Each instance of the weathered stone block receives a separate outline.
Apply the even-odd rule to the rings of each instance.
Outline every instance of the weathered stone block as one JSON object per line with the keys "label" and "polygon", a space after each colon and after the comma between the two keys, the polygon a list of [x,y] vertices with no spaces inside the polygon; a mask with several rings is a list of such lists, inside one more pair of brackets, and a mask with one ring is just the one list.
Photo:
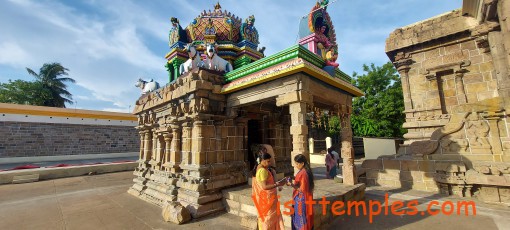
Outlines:
{"label": "weathered stone block", "polygon": [[162,212],[163,219],[168,222],[172,222],[178,224],[182,224],[187,222],[191,220],[191,215],[189,211],[179,203],[177,202],[169,202],[164,204]]}
{"label": "weathered stone block", "polygon": [[383,159],[383,168],[384,170],[393,169],[399,170],[401,169],[400,165],[400,161],[399,160],[387,159]]}
{"label": "weathered stone block", "polygon": [[494,159],[493,155],[476,155],[464,154],[466,155],[462,155],[462,157],[467,159],[468,160],[472,162],[479,161],[494,161]]}
{"label": "weathered stone block", "polygon": [[486,92],[488,90],[486,82],[479,82],[477,83],[466,84],[465,86],[466,88],[466,93],[475,93]]}
{"label": "weathered stone block", "polygon": [[418,161],[406,160],[402,160],[401,163],[401,170],[404,171],[417,171],[419,170],[419,166]]}
{"label": "weathered stone block", "polygon": [[510,202],[510,187],[498,187],[499,191],[500,201],[503,203],[509,204]]}
{"label": "weathered stone block", "polygon": [[480,197],[481,199],[486,202],[500,202],[498,187],[492,187],[484,186],[481,188]]}
{"label": "weathered stone block", "polygon": [[371,169],[379,169],[379,170],[383,169],[382,160],[383,159],[373,159],[375,160],[369,159],[371,160],[364,160],[361,166],[362,168]]}
{"label": "weathered stone block", "polygon": [[460,44],[461,46],[461,50],[473,50],[477,49],[476,42],[473,40],[469,40],[471,41],[467,41]]}

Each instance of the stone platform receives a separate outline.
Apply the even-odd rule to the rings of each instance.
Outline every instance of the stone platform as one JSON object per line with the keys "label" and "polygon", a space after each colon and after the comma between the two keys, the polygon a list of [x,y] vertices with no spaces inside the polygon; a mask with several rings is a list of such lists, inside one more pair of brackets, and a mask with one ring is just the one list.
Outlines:
{"label": "stone platform", "polygon": [[[331,204],[336,201],[342,201],[345,203],[348,201],[357,201],[365,199],[365,184],[347,185],[341,184],[328,179],[319,179],[315,181],[314,198],[315,201],[321,201],[324,196],[326,200],[332,203],[328,205],[328,209],[326,215],[322,215],[322,205],[318,204],[314,206],[314,229],[326,229],[329,227],[329,223],[333,222],[336,217],[331,213]],[[247,227],[251,229],[255,229],[257,212],[256,208],[251,197],[252,193],[252,187],[247,185],[240,186],[223,190],[223,201],[227,211],[229,213],[242,217],[242,226]],[[280,196],[280,208],[282,212],[286,210],[284,207],[284,203],[292,199],[292,188],[285,186],[282,191],[278,193]],[[284,215],[284,224],[286,229],[290,229],[291,223],[291,217]],[[344,208],[339,210],[345,210],[345,205]]]}

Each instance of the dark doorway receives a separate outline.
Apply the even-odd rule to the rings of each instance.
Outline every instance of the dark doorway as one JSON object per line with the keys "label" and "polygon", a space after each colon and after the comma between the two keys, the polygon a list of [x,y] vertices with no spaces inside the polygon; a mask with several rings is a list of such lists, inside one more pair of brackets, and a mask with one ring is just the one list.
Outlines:
{"label": "dark doorway", "polygon": [[253,144],[261,144],[262,139],[261,126],[261,122],[258,120],[249,120],[248,123],[248,132],[247,134],[248,138],[247,142],[248,146],[248,160],[250,168],[251,169],[255,168],[256,163],[256,159],[251,149]]}

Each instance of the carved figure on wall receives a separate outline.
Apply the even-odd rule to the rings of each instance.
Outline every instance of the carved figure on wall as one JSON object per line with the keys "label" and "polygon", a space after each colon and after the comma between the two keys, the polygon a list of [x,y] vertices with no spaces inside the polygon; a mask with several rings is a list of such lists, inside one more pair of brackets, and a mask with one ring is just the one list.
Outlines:
{"label": "carved figure on wall", "polygon": [[259,44],[258,32],[257,31],[255,27],[254,28],[255,19],[254,15],[250,15],[241,26],[240,33],[241,31],[241,39],[249,41],[255,44]]}
{"label": "carved figure on wall", "polygon": [[229,62],[217,55],[216,50],[216,45],[211,43],[207,43],[209,44],[206,44],[206,59],[204,62],[206,68],[217,71],[225,72],[229,72],[233,70],[233,66]]}
{"label": "carved figure on wall", "polygon": [[169,46],[171,46],[175,43],[179,41],[184,42],[186,42],[187,38],[185,30],[180,26],[179,21],[177,18],[173,17],[170,20],[172,24],[172,27],[169,32]]}
{"label": "carved figure on wall", "polygon": [[196,49],[195,44],[191,43],[186,46],[185,49],[187,51],[189,58],[187,61],[180,65],[179,72],[181,75],[194,69],[198,67],[200,67],[204,65],[202,61],[201,60],[199,53]]}
{"label": "carved figure on wall", "polygon": [[485,121],[481,120],[478,120],[474,121],[470,121],[467,127],[467,132],[472,141],[470,141],[470,144],[472,148],[478,148],[489,149],[491,148],[490,144],[487,139],[489,132],[490,127],[489,126]]}

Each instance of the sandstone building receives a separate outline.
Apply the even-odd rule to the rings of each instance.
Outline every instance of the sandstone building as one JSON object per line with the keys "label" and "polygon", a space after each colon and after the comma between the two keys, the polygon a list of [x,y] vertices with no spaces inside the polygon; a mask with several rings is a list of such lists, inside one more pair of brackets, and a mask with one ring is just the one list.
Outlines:
{"label": "sandstone building", "polygon": [[510,144],[508,112],[510,108],[510,23],[507,19],[510,14],[510,1],[502,0],[464,0],[462,8],[410,25],[394,30],[386,41],[386,53],[400,73],[404,96],[406,120],[404,126],[409,132],[403,136],[407,139],[397,155],[364,162],[363,167],[367,168],[367,184],[374,185],[397,186],[469,197],[476,196],[487,202],[495,202],[510,203]]}

